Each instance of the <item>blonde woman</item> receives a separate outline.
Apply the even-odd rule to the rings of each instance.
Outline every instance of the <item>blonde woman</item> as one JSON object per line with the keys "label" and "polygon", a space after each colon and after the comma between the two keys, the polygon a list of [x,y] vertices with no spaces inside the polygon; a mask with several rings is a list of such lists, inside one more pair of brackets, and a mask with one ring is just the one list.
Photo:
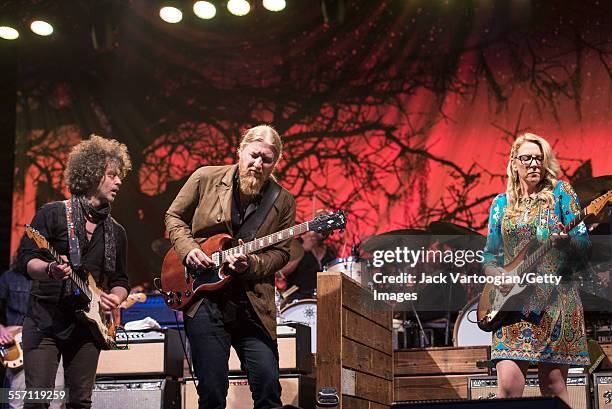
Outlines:
{"label": "blonde woman", "polygon": [[[560,166],[548,142],[538,135],[527,133],[519,137],[512,146],[507,167],[508,182],[506,191],[495,198],[491,207],[485,251],[484,271],[488,276],[501,275],[504,271],[500,267],[513,260],[522,249],[533,239],[540,241],[555,240],[555,246],[539,263],[536,270],[539,275],[550,274],[563,277],[559,286],[552,284],[538,284],[531,289],[532,295],[520,311],[516,312],[513,320],[493,333],[491,355],[496,364],[500,397],[520,397],[523,393],[526,373],[530,362],[537,362],[541,393],[545,396],[557,396],[568,403],[568,393],[565,385],[569,366],[584,366],[589,364],[582,304],[577,291],[570,279],[572,264],[577,254],[590,246],[586,227],[582,222],[567,235],[561,232],[562,226],[568,224],[580,211],[579,200],[569,183],[559,180]],[[505,292],[510,291],[511,285],[504,285],[501,289]]]}

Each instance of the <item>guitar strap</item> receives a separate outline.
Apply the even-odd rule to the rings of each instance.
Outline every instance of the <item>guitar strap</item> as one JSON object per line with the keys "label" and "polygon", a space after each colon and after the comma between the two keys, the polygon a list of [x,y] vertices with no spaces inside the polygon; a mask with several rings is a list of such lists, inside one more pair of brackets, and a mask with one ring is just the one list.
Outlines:
{"label": "guitar strap", "polygon": [[[75,227],[73,210],[71,200],[69,199],[64,201],[66,214],[67,227],[69,250],[69,257],[72,267],[77,270],[81,267],[81,256],[80,247]],[[65,280],[65,290],[69,293],[74,292],[74,289],[69,281],[70,280]]]}
{"label": "guitar strap", "polygon": [[539,212],[539,219],[538,224],[536,228],[536,237],[541,244],[548,239],[550,235],[549,221],[550,215],[550,210],[551,209],[547,208],[543,210],[540,207]]}
{"label": "guitar strap", "polygon": [[76,232],[73,216],[73,212],[72,205],[70,200],[65,200],[64,202],[65,206],[68,236],[69,249],[69,253],[70,261],[73,267],[77,269],[81,267],[81,257],[80,248]]}
{"label": "guitar strap", "polygon": [[281,190],[280,185],[271,179],[269,185],[265,192],[257,209],[241,226],[234,236],[236,241],[241,238],[245,242],[253,240],[257,232],[263,223],[266,217],[272,208]]}

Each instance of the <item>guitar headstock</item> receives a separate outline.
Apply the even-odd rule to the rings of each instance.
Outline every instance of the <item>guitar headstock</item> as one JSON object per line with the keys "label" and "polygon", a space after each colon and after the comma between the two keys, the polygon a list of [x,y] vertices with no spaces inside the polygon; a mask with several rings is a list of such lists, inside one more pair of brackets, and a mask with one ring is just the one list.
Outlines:
{"label": "guitar headstock", "polygon": [[141,303],[146,302],[147,298],[146,294],[142,293],[133,293],[135,294],[130,294],[122,303],[119,307],[125,309],[129,308],[135,304],[137,302]]}
{"label": "guitar headstock", "polygon": [[28,238],[35,242],[38,247],[42,249],[49,249],[49,243],[45,237],[37,230],[27,223],[24,228],[24,232]]}
{"label": "guitar headstock", "polygon": [[612,189],[606,193],[598,197],[591,202],[585,209],[586,215],[591,215],[595,216],[600,213],[603,208],[609,203],[612,202]]}
{"label": "guitar headstock", "polygon": [[338,210],[334,212],[327,214],[322,214],[316,217],[308,223],[309,230],[321,233],[340,229],[344,229],[346,225],[346,216],[342,210]]}

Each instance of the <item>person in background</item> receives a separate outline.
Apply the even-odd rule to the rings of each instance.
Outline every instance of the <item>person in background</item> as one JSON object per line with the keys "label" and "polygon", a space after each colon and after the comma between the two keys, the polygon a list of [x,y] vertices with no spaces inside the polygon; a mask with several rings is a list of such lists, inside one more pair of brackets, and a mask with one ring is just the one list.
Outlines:
{"label": "person in background", "polygon": [[[336,251],[332,246],[324,243],[331,233],[321,233],[310,231],[301,236],[302,245],[304,254],[293,270],[290,264],[282,268],[281,272],[286,279],[286,288],[289,289],[296,285],[297,290],[287,297],[285,302],[289,303],[294,300],[313,298],[316,296],[317,279],[317,273],[323,271],[326,264],[336,259],[337,255]],[[320,210],[316,215],[326,212]]]}
{"label": "person in background", "polygon": [[[10,347],[15,341],[15,334],[21,333],[24,319],[27,311],[31,287],[31,281],[26,278],[23,274],[17,271],[15,266],[13,266],[0,276],[0,301],[4,313],[2,319],[2,324],[0,324],[0,344],[4,347]],[[16,368],[6,368],[5,376],[4,387],[11,390],[23,390],[26,388],[25,381],[25,373],[22,365]],[[60,362],[55,382],[55,389],[59,390],[64,388],[63,368]],[[8,408],[13,409],[22,409],[24,405],[24,400],[10,399],[8,403]],[[50,406],[51,409],[61,409],[66,408],[62,400],[53,400]]]}

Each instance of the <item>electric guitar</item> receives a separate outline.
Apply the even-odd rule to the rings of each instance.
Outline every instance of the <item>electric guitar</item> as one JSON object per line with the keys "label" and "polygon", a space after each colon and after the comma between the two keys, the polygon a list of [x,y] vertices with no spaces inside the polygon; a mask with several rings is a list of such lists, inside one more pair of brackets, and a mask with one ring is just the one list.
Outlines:
{"label": "electric guitar", "polygon": [[23,366],[22,334],[22,326],[9,326],[5,328],[12,334],[14,339],[12,343],[4,345],[0,345],[0,359],[4,367],[13,369],[17,369]]}
{"label": "electric guitar", "polygon": [[[97,285],[92,275],[83,269],[82,274],[85,278],[81,278],[73,269],[69,276],[70,280],[77,290],[75,295],[79,297],[81,302],[78,310],[75,311],[77,318],[83,321],[89,328],[93,336],[95,344],[103,350],[116,349],[115,337],[116,329],[112,314],[107,314],[101,309],[100,302],[100,295],[102,291]],[[39,248],[48,250],[55,262],[60,264],[66,263],[50,244],[46,238],[32,226],[25,224],[25,233]]]}
{"label": "electric guitar", "polygon": [[121,309],[126,309],[130,308],[137,302],[141,303],[146,302],[147,298],[146,294],[142,293],[135,293],[130,295],[120,304],[119,308],[117,308],[112,310],[115,326],[121,326]]}
{"label": "electric guitar", "polygon": [[[487,283],[484,288],[479,300],[477,311],[478,326],[484,331],[492,332],[501,327],[509,315],[514,311],[520,310],[520,306],[524,304],[529,291],[524,291],[531,287],[527,284],[515,284],[505,296],[493,283]],[[513,261],[503,267],[508,275],[516,275],[520,277],[535,268],[539,262],[554,246],[554,240],[549,240],[540,245],[535,238],[522,249]],[[591,215],[597,215],[612,199],[612,189],[594,200],[587,206],[568,224],[561,231],[567,234],[587,217]]]}
{"label": "electric guitar", "polygon": [[241,253],[246,255],[263,249],[288,239],[295,238],[308,231],[323,232],[342,229],[346,226],[346,219],[343,211],[339,210],[333,213],[319,215],[315,219],[251,241],[229,249],[232,238],[229,234],[218,234],[209,238],[200,245],[203,252],[213,260],[214,266],[210,268],[200,269],[192,269],[184,265],[175,250],[171,248],[166,255],[163,262],[161,272],[161,292],[169,308],[176,310],[185,310],[198,298],[199,293],[218,290],[228,283],[232,277],[228,271],[226,262],[229,255]]}

